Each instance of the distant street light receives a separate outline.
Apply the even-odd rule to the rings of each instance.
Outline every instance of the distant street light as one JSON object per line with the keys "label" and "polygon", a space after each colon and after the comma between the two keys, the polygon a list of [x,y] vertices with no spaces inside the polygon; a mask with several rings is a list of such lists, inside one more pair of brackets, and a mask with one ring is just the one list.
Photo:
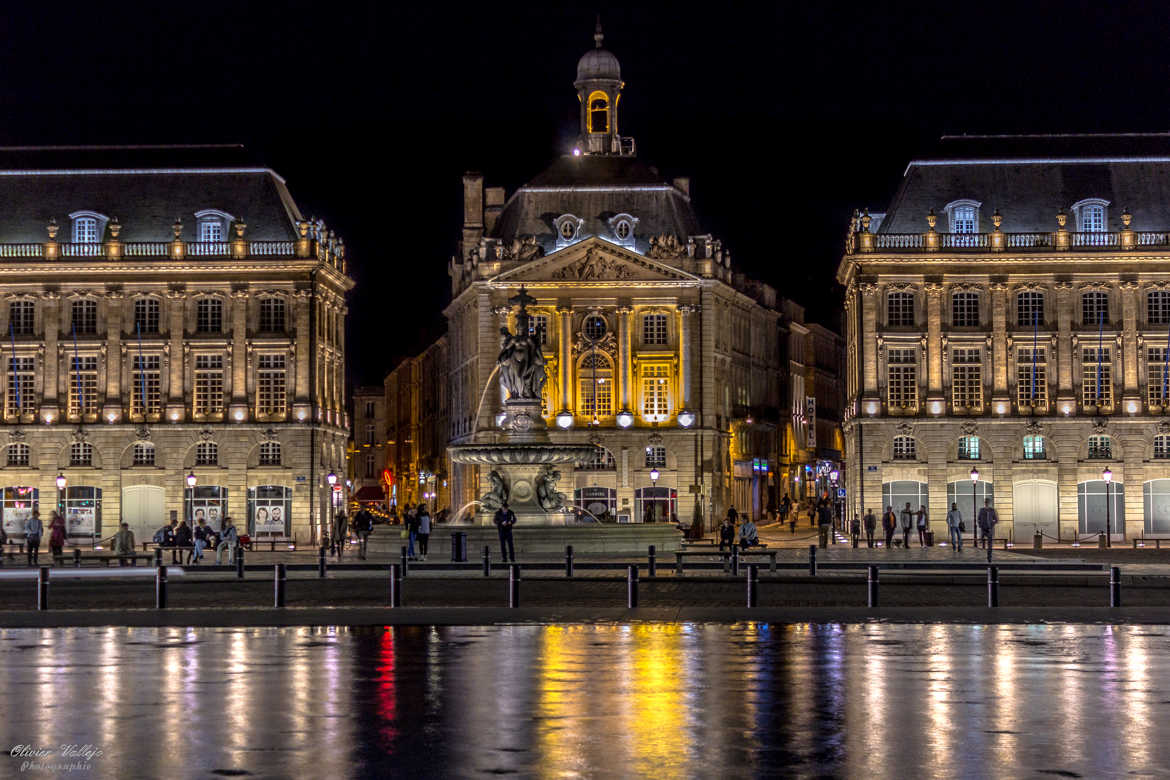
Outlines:
{"label": "distant street light", "polygon": [[1106,547],[1111,547],[1111,498],[1110,489],[1112,478],[1112,472],[1107,465],[1102,473],[1102,477],[1106,485],[1106,533],[1105,537],[1106,543]]}
{"label": "distant street light", "polygon": [[978,547],[978,529],[976,520],[978,514],[977,499],[976,495],[977,491],[977,485],[980,474],[976,467],[973,466],[970,472],[970,476],[972,483],[972,513],[971,517],[973,534],[973,546]]}

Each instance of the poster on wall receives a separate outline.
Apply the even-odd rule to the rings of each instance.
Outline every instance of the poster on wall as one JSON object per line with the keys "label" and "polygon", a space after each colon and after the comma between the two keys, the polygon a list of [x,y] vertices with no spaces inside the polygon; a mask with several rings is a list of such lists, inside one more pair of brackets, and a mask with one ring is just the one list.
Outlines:
{"label": "poster on wall", "polygon": [[22,506],[5,506],[3,514],[3,527],[6,534],[11,535],[24,536],[25,523],[32,517],[32,506],[29,504]]}
{"label": "poster on wall", "polygon": [[255,534],[275,534],[282,535],[285,531],[285,523],[283,503],[275,503],[271,504],[257,504],[255,508],[254,528]]}
{"label": "poster on wall", "polygon": [[68,507],[67,512],[66,524],[68,536],[91,536],[95,534],[95,507]]}

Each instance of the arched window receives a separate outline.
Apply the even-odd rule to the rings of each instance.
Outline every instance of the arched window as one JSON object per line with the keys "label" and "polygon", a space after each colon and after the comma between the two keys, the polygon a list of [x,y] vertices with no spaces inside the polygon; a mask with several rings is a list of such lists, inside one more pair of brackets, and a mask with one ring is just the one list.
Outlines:
{"label": "arched window", "polygon": [[929,508],[928,497],[928,486],[926,482],[910,481],[895,481],[882,483],[882,507],[890,506],[897,512],[901,511],[907,503],[911,504],[911,510],[917,510],[920,506]]}
{"label": "arched window", "polygon": [[1112,452],[1111,437],[1107,435],[1091,435],[1088,440],[1087,458],[1091,459],[1112,459]]}
{"label": "arched window", "polygon": [[1109,322],[1109,310],[1107,293],[1101,291],[1089,291],[1082,294],[1082,325],[1097,325]]}
{"label": "arched window", "polygon": [[957,454],[959,460],[979,460],[981,456],[980,443],[980,439],[976,436],[963,436],[959,438]]}
{"label": "arched window", "polygon": [[[231,215],[219,210],[210,209],[195,212],[197,223],[197,241],[202,244],[212,244],[227,241],[228,228],[234,219]],[[212,247],[199,247],[196,251],[210,251]]]}
{"label": "arched window", "polygon": [[666,467],[666,448],[663,446],[650,445],[645,448],[645,468],[657,468],[661,469]]}
{"label": "arched window", "polygon": [[606,448],[601,446],[597,446],[590,460],[583,465],[577,465],[576,470],[602,471],[615,470],[615,460],[611,451]]}
{"label": "arched window", "polygon": [[1170,459],[1170,435],[1164,434],[1155,435],[1153,446],[1153,457],[1156,459]]}
{"label": "arched window", "polygon": [[140,442],[133,445],[132,462],[134,466],[155,466],[155,448],[153,444],[144,442]]}
{"label": "arched window", "polygon": [[588,101],[589,133],[605,133],[609,132],[608,96],[603,91],[595,91],[589,95]]}
{"label": "arched window", "polygon": [[7,466],[30,466],[30,449],[29,445],[22,443],[15,443],[9,445],[7,449]]}
{"label": "arched window", "polygon": [[259,453],[259,465],[264,466],[277,466],[281,465],[281,446],[279,442],[270,442],[261,443]]}
{"label": "arched window", "polygon": [[71,444],[70,453],[70,466],[91,466],[93,461],[93,449],[92,445],[86,442],[75,442]]}
{"label": "arched window", "polygon": [[970,199],[960,199],[947,204],[943,210],[948,216],[950,235],[942,237],[945,245],[957,247],[977,246],[978,239],[976,235],[979,231],[979,214],[981,203]]}
{"label": "arched window", "polygon": [[1041,435],[1026,435],[1023,439],[1023,454],[1025,460],[1042,460],[1046,458],[1045,447],[1045,438]]}
{"label": "arched window", "polygon": [[916,440],[911,436],[896,436],[893,440],[892,456],[894,460],[912,460],[916,459]]}
{"label": "arched window", "polygon": [[196,446],[195,463],[196,466],[213,466],[218,464],[218,448],[216,443],[212,442],[201,442]]}

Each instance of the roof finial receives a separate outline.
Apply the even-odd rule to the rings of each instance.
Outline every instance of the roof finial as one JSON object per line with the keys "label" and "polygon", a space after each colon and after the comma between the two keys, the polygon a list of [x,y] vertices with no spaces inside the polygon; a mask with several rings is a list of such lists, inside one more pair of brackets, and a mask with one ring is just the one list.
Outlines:
{"label": "roof finial", "polygon": [[598,14],[595,29],[594,39],[596,48],[600,49],[603,45],[603,40],[604,36],[600,19],[600,14]]}

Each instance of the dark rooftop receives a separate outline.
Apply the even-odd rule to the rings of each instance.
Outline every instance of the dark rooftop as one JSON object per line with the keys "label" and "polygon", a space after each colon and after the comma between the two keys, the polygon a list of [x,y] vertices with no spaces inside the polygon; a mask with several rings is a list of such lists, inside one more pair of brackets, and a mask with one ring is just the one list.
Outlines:
{"label": "dark rooftop", "polygon": [[1170,157],[1170,133],[1103,133],[1091,134],[943,135],[933,152],[917,159],[924,161],[953,160],[1035,159],[1074,158],[1101,158]]}
{"label": "dark rooftop", "polygon": [[632,156],[589,155],[576,156],[566,155],[561,157],[527,184],[526,187],[569,186],[605,186],[666,185],[665,181],[656,168],[647,164]]}

